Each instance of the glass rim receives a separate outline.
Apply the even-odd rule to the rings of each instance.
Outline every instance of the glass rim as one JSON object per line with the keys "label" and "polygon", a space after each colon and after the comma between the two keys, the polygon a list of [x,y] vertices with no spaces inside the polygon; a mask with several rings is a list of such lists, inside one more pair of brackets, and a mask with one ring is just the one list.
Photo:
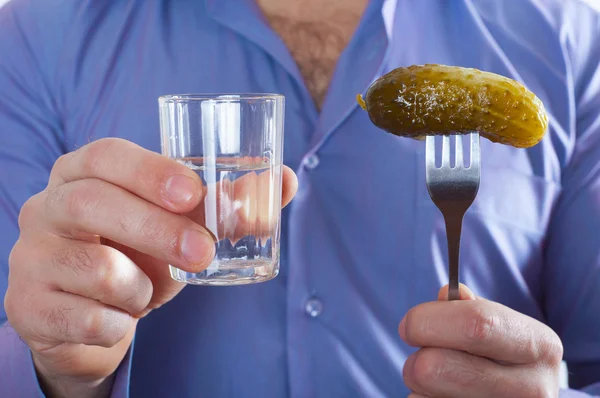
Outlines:
{"label": "glass rim", "polygon": [[220,101],[225,102],[255,100],[280,100],[284,99],[284,95],[275,93],[255,93],[251,92],[247,93],[241,93],[231,92],[229,93],[207,93],[171,94],[159,96],[159,102],[200,101]]}

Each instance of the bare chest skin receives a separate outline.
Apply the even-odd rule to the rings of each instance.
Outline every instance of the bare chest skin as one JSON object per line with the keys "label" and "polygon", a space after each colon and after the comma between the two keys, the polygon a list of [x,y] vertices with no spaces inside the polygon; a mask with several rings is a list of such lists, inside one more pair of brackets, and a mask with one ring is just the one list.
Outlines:
{"label": "bare chest skin", "polygon": [[355,31],[366,6],[368,0],[256,0],[272,28],[284,42],[299,68],[306,86],[309,91],[316,106],[320,110],[326,96],[339,56],[347,45]]}

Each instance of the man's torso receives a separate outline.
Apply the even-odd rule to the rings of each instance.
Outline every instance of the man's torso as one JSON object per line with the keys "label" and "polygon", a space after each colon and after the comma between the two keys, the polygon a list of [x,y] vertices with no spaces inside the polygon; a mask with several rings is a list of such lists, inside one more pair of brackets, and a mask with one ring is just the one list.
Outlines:
{"label": "man's torso", "polygon": [[[475,67],[522,80],[541,98],[552,115],[550,137],[572,136],[570,89],[564,78],[569,73],[561,62],[557,36],[528,1],[520,9],[538,21],[510,20],[511,27],[495,25],[489,1],[471,2],[398,1],[396,8],[372,2],[348,48],[340,38],[321,57],[322,69],[309,65],[314,58],[292,45],[301,29],[291,30],[276,12],[268,19],[283,41],[261,20],[257,6],[242,0],[233,2],[165,1],[108,2],[98,7],[82,4],[57,51],[60,66],[53,79],[63,120],[66,150],[71,150],[101,137],[117,136],[160,151],[157,98],[163,94],[222,92],[282,92],[286,98],[285,161],[299,174],[299,195],[284,212],[281,276],[261,285],[230,288],[187,287],[175,300],[140,322],[135,343],[132,385],[132,396],[345,396],[393,396],[406,394],[400,373],[405,359],[413,350],[402,343],[396,333],[397,323],[410,307],[435,298],[438,288],[446,282],[444,220],[429,199],[424,182],[424,143],[391,136],[375,128],[354,100],[375,78],[399,65],[434,63]],[[478,198],[466,216],[463,234],[462,280],[478,293],[541,320],[543,242],[552,207],[560,191],[560,175],[570,150],[568,140],[549,139],[528,151],[482,141],[482,180]],[[527,31],[531,23],[548,35],[543,43]],[[522,36],[523,42],[515,44],[510,32]]]}

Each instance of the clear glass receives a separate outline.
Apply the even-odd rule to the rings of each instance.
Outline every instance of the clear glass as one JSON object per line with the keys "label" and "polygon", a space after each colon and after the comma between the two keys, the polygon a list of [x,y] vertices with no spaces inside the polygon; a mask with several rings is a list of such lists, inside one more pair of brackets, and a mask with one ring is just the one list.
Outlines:
{"label": "clear glass", "polygon": [[206,228],[215,236],[216,256],[208,268],[200,273],[188,273],[170,265],[172,279],[192,284],[207,285],[235,285],[262,282],[273,278],[279,273],[281,200],[282,190],[282,163],[285,98],[280,94],[208,94],[204,95],[172,95],[159,97],[162,153],[194,170],[201,178],[205,186],[204,199],[196,209],[185,215]]}

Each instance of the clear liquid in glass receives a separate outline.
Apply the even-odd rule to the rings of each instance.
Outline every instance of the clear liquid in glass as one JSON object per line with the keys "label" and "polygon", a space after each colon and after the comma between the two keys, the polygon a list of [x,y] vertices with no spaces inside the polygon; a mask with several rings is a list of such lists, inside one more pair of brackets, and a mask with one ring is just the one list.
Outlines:
{"label": "clear liquid in glass", "polygon": [[244,158],[185,158],[176,160],[195,171],[203,181],[205,191],[203,199],[194,211],[185,215],[211,232],[215,240],[216,254],[210,266],[201,273],[191,274],[171,266],[171,275],[174,279],[194,284],[226,285],[262,282],[274,278],[279,272],[279,253],[281,198],[281,165],[272,165],[266,158]]}

